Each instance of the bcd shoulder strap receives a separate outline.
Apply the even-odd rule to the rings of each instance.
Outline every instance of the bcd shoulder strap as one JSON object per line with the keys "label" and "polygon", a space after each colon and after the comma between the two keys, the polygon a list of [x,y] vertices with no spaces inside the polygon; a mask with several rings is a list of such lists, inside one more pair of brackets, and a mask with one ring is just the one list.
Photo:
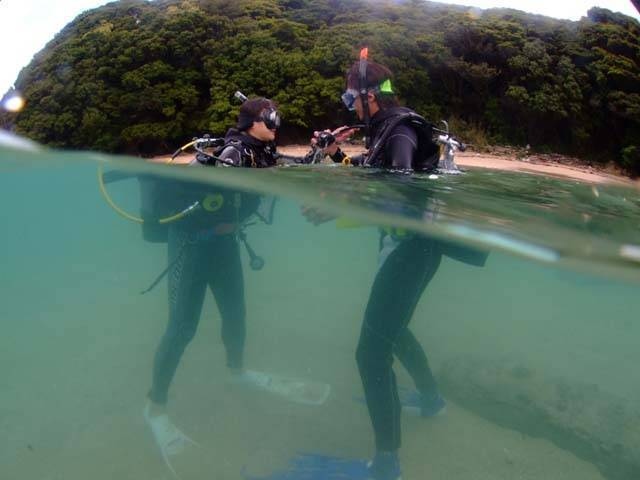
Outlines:
{"label": "bcd shoulder strap", "polygon": [[435,169],[437,167],[439,158],[439,147],[433,140],[433,125],[420,115],[414,112],[405,112],[391,118],[382,126],[382,130],[365,163],[367,165],[377,167],[381,166],[381,162],[384,148],[387,140],[395,128],[399,125],[403,123],[413,128],[416,132],[418,139],[418,150],[416,160],[413,165],[413,169],[422,171]]}
{"label": "bcd shoulder strap", "polygon": [[217,156],[221,155],[224,150],[230,147],[235,149],[239,153],[240,157],[241,164],[235,166],[242,167],[257,167],[256,158],[256,154],[250,146],[245,145],[242,141],[235,139],[228,141],[218,149],[215,153],[216,157]]}

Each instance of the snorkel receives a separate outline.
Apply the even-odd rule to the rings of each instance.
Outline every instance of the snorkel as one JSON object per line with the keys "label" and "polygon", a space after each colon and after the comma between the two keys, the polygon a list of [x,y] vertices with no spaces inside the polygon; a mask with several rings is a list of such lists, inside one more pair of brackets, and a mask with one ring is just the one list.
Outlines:
{"label": "snorkel", "polygon": [[341,131],[354,130],[364,130],[365,142],[365,146],[368,150],[370,142],[370,111],[368,99],[367,73],[368,51],[368,47],[363,47],[360,51],[358,66],[358,70],[357,91],[354,87],[353,80],[350,73],[347,77],[345,91],[341,97],[342,101],[347,109],[352,112],[355,110],[355,102],[358,97],[361,99],[362,113],[361,123],[342,127],[332,132],[328,131],[316,132],[316,137],[310,151],[305,157],[303,163],[308,164],[320,163],[324,159],[325,155],[324,149],[336,141],[336,135]]}
{"label": "snorkel", "polygon": [[368,149],[370,145],[370,113],[368,100],[367,77],[368,47],[363,47],[360,52],[359,69],[359,93],[362,104],[363,112],[363,117],[365,136],[365,147]]}
{"label": "snorkel", "polygon": [[249,98],[242,93],[243,92],[237,91],[236,91],[233,96],[237,100],[241,103],[243,103],[247,101],[248,99]]}
{"label": "snorkel", "polygon": [[[372,92],[377,95],[394,95],[394,93],[390,77],[386,76],[381,79],[382,83],[375,85],[371,83],[376,81],[368,79],[368,47],[363,47],[360,51],[357,73],[357,90],[353,84],[355,79],[349,73],[347,84],[347,89],[342,96],[342,100],[349,111],[355,111],[355,100],[360,97],[361,103],[362,111],[360,120],[364,123],[351,126],[354,128],[363,129],[365,136],[365,147],[369,150],[371,141],[371,106],[368,100],[368,95]],[[374,77],[378,76],[377,72]]]}

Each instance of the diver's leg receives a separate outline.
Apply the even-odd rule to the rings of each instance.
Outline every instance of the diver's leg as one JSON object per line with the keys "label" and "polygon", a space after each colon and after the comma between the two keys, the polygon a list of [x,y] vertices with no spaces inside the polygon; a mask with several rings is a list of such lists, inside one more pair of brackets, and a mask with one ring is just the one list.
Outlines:
{"label": "diver's leg", "polygon": [[[407,278],[404,287],[412,292],[411,296],[415,302],[406,310],[407,320],[407,325],[411,320],[418,302],[428,284],[434,276],[440,264],[441,255],[438,243],[431,239],[416,237],[407,252],[417,268],[412,270],[416,276],[412,278]],[[430,396],[437,394],[437,386],[425,353],[421,345],[407,326],[399,335],[394,346],[394,353],[413,379],[421,395]]]}
{"label": "diver's leg", "polygon": [[429,365],[427,357],[421,345],[410,330],[406,327],[399,335],[394,348],[394,353],[411,377],[420,393],[425,394],[429,394],[437,391],[437,384]]}
{"label": "diver's leg", "polygon": [[201,243],[190,242],[188,234],[172,228],[169,232],[168,246],[169,254],[169,261],[175,261],[168,276],[169,312],[169,320],[167,328],[156,351],[153,368],[153,381],[149,396],[152,403],[159,406],[166,405],[168,398],[168,390],[184,350],[195,334],[201,313],[206,287],[206,274],[207,266],[203,260],[209,257],[207,250]]}
{"label": "diver's leg", "polygon": [[401,409],[394,372],[392,368],[394,347],[400,335],[406,328],[416,302],[416,291],[406,287],[408,283],[417,278],[422,279],[423,265],[413,259],[416,239],[412,238],[396,243],[387,235],[381,253],[382,263],[375,278],[365,313],[356,355],[357,362],[374,431],[377,450],[386,452],[395,451],[400,447],[400,413]]}
{"label": "diver's leg", "polygon": [[243,273],[238,242],[233,236],[229,236],[219,237],[215,243],[217,252],[214,270],[209,279],[209,285],[215,297],[220,313],[222,322],[221,331],[222,340],[226,350],[227,366],[233,370],[243,370],[243,358],[246,335],[246,314]]}

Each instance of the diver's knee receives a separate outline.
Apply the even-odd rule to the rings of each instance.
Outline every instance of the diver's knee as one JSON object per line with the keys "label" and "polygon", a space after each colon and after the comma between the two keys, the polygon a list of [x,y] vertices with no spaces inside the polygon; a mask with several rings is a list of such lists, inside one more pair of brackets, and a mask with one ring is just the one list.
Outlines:
{"label": "diver's knee", "polygon": [[373,347],[365,342],[360,342],[357,347],[355,356],[357,365],[361,371],[366,371],[373,367],[378,363],[380,363],[380,359],[377,356]]}
{"label": "diver's knee", "polygon": [[179,328],[169,329],[165,334],[164,339],[166,343],[184,348],[192,341],[194,337],[196,332],[196,328],[192,327],[184,327]]}
{"label": "diver's knee", "polygon": [[392,346],[378,342],[371,343],[360,341],[356,350],[356,362],[361,372],[383,370],[391,366],[393,362],[393,355]]}

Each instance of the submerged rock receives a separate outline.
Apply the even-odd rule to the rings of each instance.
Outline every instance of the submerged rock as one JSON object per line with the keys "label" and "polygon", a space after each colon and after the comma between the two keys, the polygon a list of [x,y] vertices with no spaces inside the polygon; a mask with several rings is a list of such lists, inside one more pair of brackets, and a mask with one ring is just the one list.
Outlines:
{"label": "submerged rock", "polygon": [[448,361],[443,364],[439,376],[439,382],[447,396],[462,406],[499,425],[514,429],[530,436],[548,439],[560,447],[597,466],[604,476],[613,480],[640,478],[640,406],[604,391],[594,384],[579,383],[570,379],[552,378],[547,374],[511,360],[490,359],[468,356]]}

